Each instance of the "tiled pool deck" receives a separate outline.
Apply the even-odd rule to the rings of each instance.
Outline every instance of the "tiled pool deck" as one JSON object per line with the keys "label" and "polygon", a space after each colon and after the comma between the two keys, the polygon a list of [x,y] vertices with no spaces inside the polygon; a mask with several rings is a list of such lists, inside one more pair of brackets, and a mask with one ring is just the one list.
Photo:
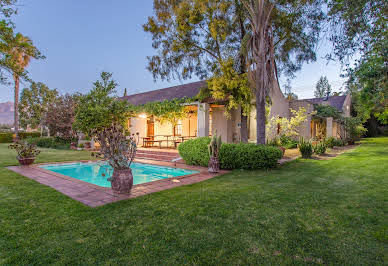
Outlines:
{"label": "tiled pool deck", "polygon": [[166,162],[147,160],[141,160],[137,159],[136,162],[172,167],[182,168],[192,170],[201,171],[198,173],[177,177],[164,179],[147,183],[135,185],[133,187],[130,194],[126,195],[113,193],[111,189],[99,186],[43,169],[37,165],[27,166],[12,166],[7,168],[13,171],[47,186],[51,187],[64,194],[82,203],[91,207],[95,207],[114,202],[126,199],[133,198],[160,191],[191,184],[197,183],[225,173],[228,171],[222,171],[217,174],[212,174],[208,173],[207,168],[183,165],[185,164],[177,164]]}

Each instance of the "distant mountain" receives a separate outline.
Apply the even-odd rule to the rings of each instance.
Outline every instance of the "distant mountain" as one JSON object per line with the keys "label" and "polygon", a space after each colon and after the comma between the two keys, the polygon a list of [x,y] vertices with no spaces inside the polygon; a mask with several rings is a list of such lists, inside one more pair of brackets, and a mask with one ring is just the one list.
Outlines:
{"label": "distant mountain", "polygon": [[13,124],[14,116],[14,110],[13,103],[11,102],[7,102],[3,103],[0,103],[0,124]]}

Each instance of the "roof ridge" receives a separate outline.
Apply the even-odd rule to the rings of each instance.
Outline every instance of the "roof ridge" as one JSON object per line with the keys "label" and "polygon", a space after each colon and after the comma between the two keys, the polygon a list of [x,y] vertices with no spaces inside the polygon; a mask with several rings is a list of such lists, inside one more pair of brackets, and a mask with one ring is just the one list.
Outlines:
{"label": "roof ridge", "polygon": [[191,85],[193,84],[206,82],[205,80],[201,80],[201,81],[192,82],[178,85],[176,85],[164,88],[154,90],[144,91],[146,92],[141,92],[120,97],[120,98],[124,98],[131,97],[136,95],[140,95],[148,93],[161,91],[163,90],[167,90],[172,88],[185,86],[187,85]]}

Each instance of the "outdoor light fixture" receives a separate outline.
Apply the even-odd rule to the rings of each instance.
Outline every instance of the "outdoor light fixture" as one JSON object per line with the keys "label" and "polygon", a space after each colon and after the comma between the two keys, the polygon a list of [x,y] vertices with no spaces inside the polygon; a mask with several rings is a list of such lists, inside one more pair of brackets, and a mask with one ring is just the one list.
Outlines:
{"label": "outdoor light fixture", "polygon": [[145,114],[141,114],[140,113],[139,118],[147,118],[147,115]]}

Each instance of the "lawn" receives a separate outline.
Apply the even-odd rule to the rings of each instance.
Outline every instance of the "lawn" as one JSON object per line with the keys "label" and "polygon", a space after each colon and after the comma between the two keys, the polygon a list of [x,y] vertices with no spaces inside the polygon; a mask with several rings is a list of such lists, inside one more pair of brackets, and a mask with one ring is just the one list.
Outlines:
{"label": "lawn", "polygon": [[[376,265],[388,264],[388,138],[364,139],[362,145],[335,158],[323,161],[301,159],[287,164],[278,169],[270,171],[237,171],[200,183],[165,191],[96,208],[89,208],[52,189],[7,170],[3,166],[16,164],[13,152],[8,150],[4,144],[0,146],[0,264],[163,264],[167,265],[178,264],[305,264]],[[89,159],[87,152],[43,150],[39,162],[52,161]]]}

